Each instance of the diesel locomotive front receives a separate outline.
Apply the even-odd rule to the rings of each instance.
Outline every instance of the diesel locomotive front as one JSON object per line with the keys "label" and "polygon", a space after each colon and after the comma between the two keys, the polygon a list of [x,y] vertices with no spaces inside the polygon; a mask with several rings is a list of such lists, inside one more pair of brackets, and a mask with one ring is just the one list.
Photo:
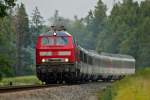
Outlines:
{"label": "diesel locomotive front", "polygon": [[77,58],[76,54],[77,50],[76,48],[76,44],[73,40],[72,35],[71,35],[67,32],[63,30],[56,30],[54,31],[50,31],[44,34],[42,34],[39,36],[38,37],[36,47],[36,72],[39,79],[44,82],[48,83],[52,83],[57,81],[58,79],[59,81],[66,80],[72,80],[76,77],[77,65]]}

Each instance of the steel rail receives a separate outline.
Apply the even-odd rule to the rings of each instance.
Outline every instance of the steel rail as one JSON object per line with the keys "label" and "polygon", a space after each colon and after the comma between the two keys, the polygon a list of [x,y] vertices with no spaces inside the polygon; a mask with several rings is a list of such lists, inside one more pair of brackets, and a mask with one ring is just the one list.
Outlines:
{"label": "steel rail", "polygon": [[3,93],[7,93],[14,92],[23,91],[32,90],[45,88],[55,87],[64,86],[67,84],[52,84],[48,85],[26,85],[14,86],[10,86],[0,87],[0,94]]}
{"label": "steel rail", "polygon": [[106,86],[110,86],[108,85],[112,84],[112,82],[80,82],[78,83],[63,84],[51,84],[47,85],[43,84],[42,86],[42,84],[38,85],[26,85],[12,86],[8,86],[0,87],[0,94],[3,93],[7,93],[16,92],[23,91],[34,90],[39,89],[50,88],[54,87],[67,86],[79,85],[88,84],[96,84],[94,83],[99,84],[105,84]]}

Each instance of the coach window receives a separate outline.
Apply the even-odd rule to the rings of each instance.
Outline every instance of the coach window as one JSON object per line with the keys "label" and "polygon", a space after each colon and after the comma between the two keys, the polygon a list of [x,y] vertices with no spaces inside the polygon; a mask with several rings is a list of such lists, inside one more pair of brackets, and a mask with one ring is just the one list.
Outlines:
{"label": "coach window", "polygon": [[102,57],[100,66],[103,67],[104,67],[104,62]]}
{"label": "coach window", "polygon": [[93,62],[92,57],[90,55],[88,58],[88,64],[91,64],[92,66]]}
{"label": "coach window", "polygon": [[125,67],[130,68],[130,62],[127,62],[125,65]]}
{"label": "coach window", "polygon": [[80,60],[83,61],[83,53],[84,52],[80,51]]}
{"label": "coach window", "polygon": [[96,59],[95,57],[94,62],[95,60],[94,65],[98,65],[97,62],[97,57]]}
{"label": "coach window", "polygon": [[106,63],[106,59],[105,58],[101,61],[103,61],[103,67],[108,67]]}
{"label": "coach window", "polygon": [[122,61],[123,62],[122,60],[116,60],[116,67],[118,68],[122,68],[123,66],[121,65],[123,65]]}
{"label": "coach window", "polygon": [[87,63],[87,56],[84,52],[84,62]]}
{"label": "coach window", "polygon": [[98,66],[101,66],[101,59],[99,58],[97,59],[98,63]]}
{"label": "coach window", "polygon": [[128,68],[132,68],[133,65],[134,67],[134,63],[132,61],[128,61]]}
{"label": "coach window", "polygon": [[129,68],[129,65],[127,61],[122,61],[122,67],[125,68]]}

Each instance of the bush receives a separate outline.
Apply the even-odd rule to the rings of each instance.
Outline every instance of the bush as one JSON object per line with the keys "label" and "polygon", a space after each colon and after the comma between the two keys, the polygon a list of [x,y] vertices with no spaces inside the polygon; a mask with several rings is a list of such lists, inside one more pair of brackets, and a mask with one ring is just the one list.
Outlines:
{"label": "bush", "polygon": [[109,87],[104,90],[103,91],[103,92],[99,98],[99,100],[112,100],[112,91],[111,87]]}

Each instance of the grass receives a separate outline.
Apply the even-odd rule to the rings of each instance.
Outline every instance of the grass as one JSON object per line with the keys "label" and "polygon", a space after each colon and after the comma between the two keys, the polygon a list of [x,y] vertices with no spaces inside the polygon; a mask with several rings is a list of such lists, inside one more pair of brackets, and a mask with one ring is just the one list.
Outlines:
{"label": "grass", "polygon": [[142,69],[138,71],[137,71],[135,75],[125,77],[123,80],[118,81],[113,84],[111,88],[110,87],[103,91],[103,92],[100,97],[99,95],[99,100],[150,100],[150,68],[144,68],[146,69]]}
{"label": "grass", "polygon": [[37,84],[41,84],[41,81],[39,80],[38,79],[36,76],[22,76],[18,77],[14,77],[8,78],[3,78],[0,82],[0,86],[6,86],[10,84],[11,81],[13,85],[26,85]]}

